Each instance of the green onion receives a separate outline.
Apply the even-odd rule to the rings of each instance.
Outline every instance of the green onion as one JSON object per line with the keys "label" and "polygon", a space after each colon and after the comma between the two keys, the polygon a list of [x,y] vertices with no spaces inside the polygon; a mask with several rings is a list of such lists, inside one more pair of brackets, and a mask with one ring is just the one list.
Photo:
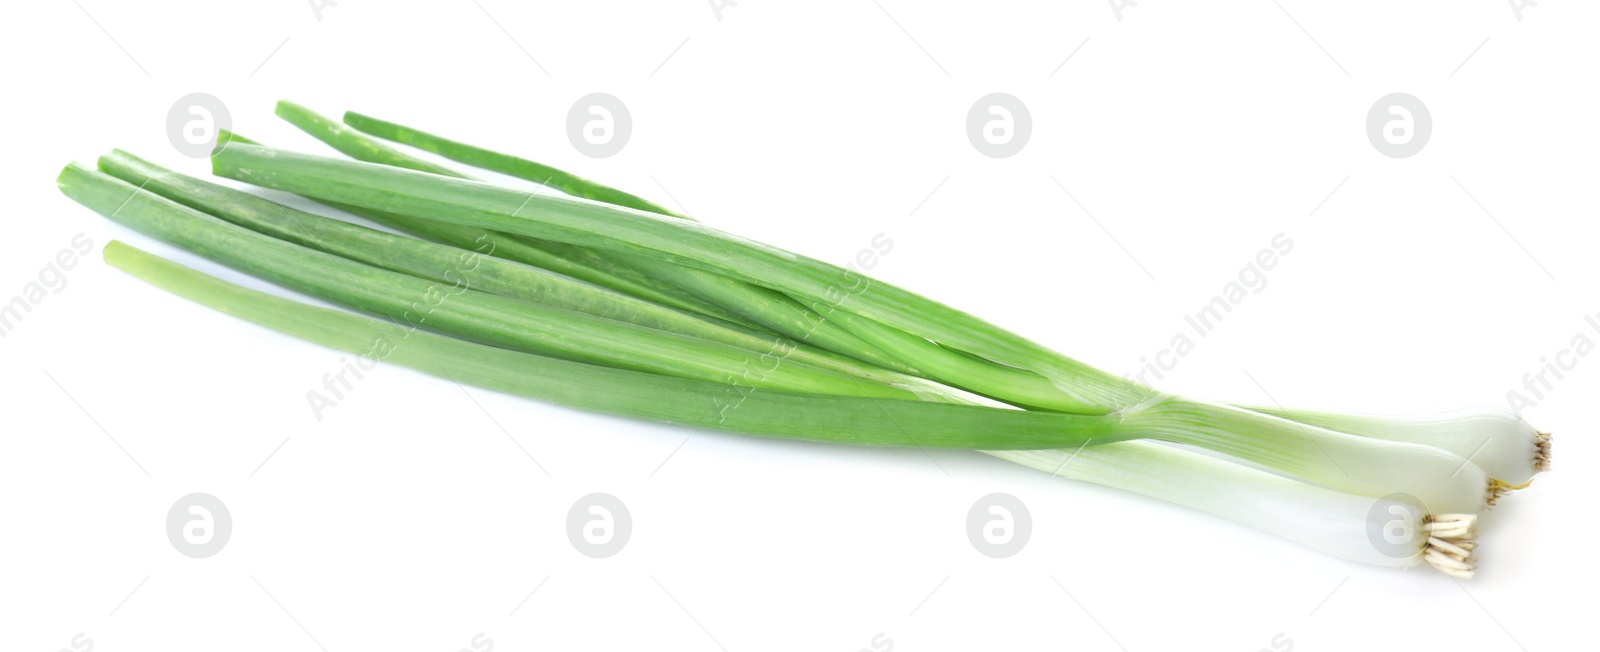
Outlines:
{"label": "green onion", "polygon": [[[1380,417],[1273,408],[1249,408],[1256,411],[1351,434],[1430,445],[1472,460],[1488,474],[1496,493],[1527,487],[1534,475],[1548,467],[1550,438],[1507,410],[1469,410],[1453,414],[1422,417]],[[554,185],[568,194],[655,213],[684,217],[630,194],[539,163],[460,142],[354,112],[344,114],[345,124],[376,137],[412,146],[461,163],[531,181],[558,180]],[[812,303],[812,307],[830,316],[850,321],[855,332],[902,359],[913,360],[932,377],[959,378],[971,390],[982,391],[985,376],[1006,375],[1009,370],[983,364],[980,359],[954,357],[961,352],[943,349],[919,338],[909,337],[896,330]],[[1024,384],[1034,380],[1025,376],[1012,376]],[[373,160],[353,153],[358,160]],[[364,147],[378,147],[376,143],[367,142]]]}
{"label": "green onion", "polygon": [[[351,112],[343,125],[284,101],[277,114],[357,161],[341,161],[271,149],[230,133],[220,137],[212,168],[220,176],[302,195],[419,238],[365,228],[175,173],[118,150],[99,160],[104,173],[69,164],[57,181],[65,195],[119,223],[262,279],[381,319],[321,308],[232,285],[114,241],[105,248],[107,262],[172,293],[295,337],[477,386],[599,412],[756,435],[860,445],[969,448],[1036,469],[1167,500],[1262,529],[1344,558],[1389,566],[1428,564],[1460,578],[1473,575],[1477,513],[1505,491],[1525,486],[1548,465],[1550,438],[1506,411],[1477,411],[1422,418],[1361,416],[1276,408],[1242,408],[1161,393],[1097,370],[953,308],[851,271],[712,229],[642,198],[539,164]],[[499,187],[393,148],[373,136],[564,191],[566,198]]]}
{"label": "green onion", "polygon": [[[922,375],[1003,401],[1026,406],[1048,407],[1057,404],[1060,389],[1047,378],[1029,371],[992,362],[934,344],[928,340],[814,300],[801,304],[778,298],[768,302],[757,302],[753,310],[734,286],[750,286],[724,277],[681,268],[654,260],[650,263],[634,262],[635,266],[650,264],[649,271],[658,276],[668,276],[677,268],[692,278],[675,278],[675,283],[694,290],[757,321],[771,325],[778,319],[795,319],[802,313],[813,319],[838,320],[851,334],[893,357],[913,365]],[[560,178],[558,188],[571,195],[659,214],[689,219],[624,192],[539,163],[455,141],[415,129],[348,111],[343,119],[349,126],[380,138],[407,144],[461,163],[538,183]],[[359,161],[384,162],[362,154],[382,146],[368,142],[347,152]],[[794,326],[786,324],[777,327],[778,332],[793,333]]]}
{"label": "green onion", "polygon": [[1177,397],[1166,397],[1122,413],[1122,424],[1149,438],[1189,444],[1253,462],[1341,491],[1375,497],[1399,493],[1408,494],[1432,513],[1477,513],[1490,503],[1490,480],[1479,467],[1460,455],[1426,445],[1363,437],[1287,420],[1239,408]]}
{"label": "green onion", "polygon": [[[492,247],[495,256],[546,269],[658,303],[734,322],[740,322],[738,317],[660,281],[582,248],[561,243],[547,242],[353,206],[333,204],[337,208],[384,226],[422,238],[464,249],[475,250],[487,245]],[[285,101],[278,104],[278,115],[342,152],[368,157],[377,162],[437,174],[467,178],[457,172],[399,152],[299,106]],[[219,147],[230,143],[254,145],[260,144],[230,131],[219,134]]]}
{"label": "green onion", "polygon": [[1533,427],[1511,410],[1502,408],[1479,408],[1426,416],[1393,416],[1346,414],[1277,408],[1251,407],[1256,411],[1334,430],[1368,437],[1421,444],[1449,451],[1471,460],[1488,474],[1496,494],[1529,486],[1535,475],[1549,468],[1552,436]]}
{"label": "green onion", "polygon": [[788,360],[847,373],[877,382],[921,388],[934,393],[955,391],[922,380],[873,367],[846,357],[713,321],[534,267],[492,257],[494,242],[481,243],[477,250],[485,256],[471,256],[471,273],[459,274],[464,252],[457,248],[370,229],[288,207],[263,198],[182,175],[119,150],[99,159],[101,170],[139,188],[260,233],[348,259],[434,281],[453,284],[464,281],[472,289],[734,346],[759,355],[785,355]]}
{"label": "green onion", "polygon": [[142,251],[115,240],[105,246],[104,255],[109,264],[176,295],[282,333],[377,362],[382,361],[473,386],[585,410],[658,422],[770,437],[856,445],[939,448],[1070,448],[1079,446],[1114,424],[1104,418],[916,401],[796,393],[677,378],[539,356],[464,341],[340,311],[312,306],[234,285]]}
{"label": "green onion", "polygon": [[[345,112],[343,122],[348,126],[376,137],[408,145],[470,166],[541,183],[570,195],[618,206],[670,216],[686,217],[638,196],[590,181],[559,169],[528,160],[455,141],[421,131],[354,112]],[[371,160],[353,153],[345,152],[356,160]]]}
{"label": "green onion", "polygon": [[[231,145],[213,155],[213,170],[221,176],[328,201],[557,241],[616,252],[646,256],[760,285],[794,296],[826,304],[994,361],[1030,369],[1049,378],[1056,389],[1049,401],[1023,400],[1031,406],[1097,415],[1150,398],[1151,391],[1061,355],[964,313],[854,272],[717,231],[698,224],[583,200],[521,192],[476,182],[360,162],[335,160],[258,147]],[[992,394],[1007,399],[1030,396],[1021,389]]]}
{"label": "green onion", "polygon": [[[1054,475],[1120,489],[1178,504],[1263,530],[1343,559],[1382,566],[1409,567],[1425,562],[1452,576],[1471,578],[1475,564],[1476,514],[1431,514],[1424,505],[1397,495],[1376,499],[1339,492],[1215,458],[1152,442],[1124,442],[1090,447],[1077,451],[990,451],[990,455]],[[1376,531],[1385,537],[1381,546],[1371,537]],[[1416,517],[1411,523],[1401,517]]]}
{"label": "green onion", "polygon": [[[392,363],[458,382],[571,407],[643,419],[758,435],[861,445],[940,447],[990,446],[1002,430],[1007,444],[1021,438],[1036,446],[1062,446],[1061,432],[1078,430],[1080,438],[1111,422],[1105,418],[889,400],[823,396],[740,388],[577,363],[484,346],[289,300],[222,281],[113,240],[103,250],[109,264],[167,291],[228,314],[292,336],[360,356],[367,361]],[[1427,515],[1426,523],[1405,533],[1415,550],[1411,555],[1383,555],[1365,540],[1374,515],[1421,508],[1389,499],[1374,501],[1317,487],[1223,461],[1151,443],[1125,442],[1053,451],[987,451],[992,455],[1054,474],[1132,491],[1195,508],[1253,526],[1346,559],[1390,566],[1414,565],[1425,559],[1453,575],[1471,577],[1476,519],[1469,515]]]}
{"label": "green onion", "polygon": [[[795,292],[811,291],[832,272],[853,279],[853,285],[824,288],[818,294],[840,293],[855,314],[865,317],[868,296],[886,312],[908,315],[902,322],[974,343],[960,327],[976,319],[904,291],[813,260],[733,237],[693,223],[572,199],[540,197],[483,184],[366,163],[333,160],[256,147],[230,146],[213,156],[213,166],[220,175],[318,198],[386,210],[432,215],[446,220],[594,246],[660,256],[667,261],[714,267],[720,264],[727,275],[736,266],[752,279],[759,274],[784,282],[764,281]],[[1065,411],[1118,410],[1121,423],[1137,430],[1136,436],[1191,443],[1292,473],[1302,478],[1348,492],[1378,497],[1395,492],[1410,493],[1436,513],[1474,513],[1487,503],[1489,483],[1480,470],[1459,456],[1426,446],[1362,438],[1226,406],[1167,397],[1136,404],[1106,405],[1117,398],[1102,380],[1110,375],[1073,361],[1086,372],[1076,377],[1050,377],[1058,392],[1047,405],[1029,396],[1028,405]],[[989,351],[1020,351],[1033,344],[978,321],[993,337],[978,338]],[[1015,384],[994,395],[1010,400],[1026,395],[1026,388]],[[529,217],[519,215],[523,206],[534,206]]]}
{"label": "green onion", "polygon": [[[822,319],[841,319],[846,330],[868,344],[916,367],[921,374],[997,399],[1025,405],[1048,406],[1053,404],[1059,391],[1048,379],[1030,372],[996,364],[938,346],[918,337],[813,300],[803,305],[780,296],[764,301],[750,301],[739,286],[750,287],[739,281],[655,261],[635,261],[635,266],[649,265],[647,270],[658,276],[669,276],[676,270],[690,278],[674,277],[675,282],[757,321],[767,324],[784,333],[814,332]],[[536,162],[455,141],[415,129],[348,111],[343,118],[349,126],[380,138],[407,144],[461,163],[539,183],[546,183],[568,194],[618,206],[692,220],[630,194]],[[350,147],[352,159],[381,162],[360,154],[375,148],[370,144],[360,148]],[[809,327],[782,322],[795,319],[809,320]],[[849,347],[853,342],[828,342],[832,348]]]}
{"label": "green onion", "polygon": [[[693,307],[701,312],[762,329],[883,368],[914,375],[920,372],[899,359],[882,352],[850,332],[830,322],[781,293],[728,278],[643,257],[616,252],[600,254],[589,249],[545,240],[536,242],[538,247],[617,275],[628,276],[612,265],[619,264],[653,283],[668,283],[673,290],[687,290],[692,298],[679,296],[680,301],[705,301],[715,308]],[[292,102],[279,101],[276,114],[312,136],[357,160],[465,179],[472,177],[400,152]],[[575,195],[604,201],[609,199],[653,213],[689,219],[627,193],[601,185],[532,162],[500,168],[545,187],[553,187]],[[515,158],[489,152],[488,160],[507,160]],[[482,162],[484,158],[469,154],[465,160]],[[656,292],[671,292],[658,286]]]}
{"label": "green onion", "polygon": [[315,296],[416,326],[505,347],[626,368],[721,382],[813,392],[913,399],[916,395],[911,389],[868,382],[845,374],[783,359],[786,351],[758,354],[720,344],[472,290],[468,281],[485,256],[463,251],[451,267],[434,272],[451,280],[440,283],[371,266],[276,239],[212,217],[109,176],[74,164],[63,170],[58,182],[64,194],[118,223],[264,279]]}

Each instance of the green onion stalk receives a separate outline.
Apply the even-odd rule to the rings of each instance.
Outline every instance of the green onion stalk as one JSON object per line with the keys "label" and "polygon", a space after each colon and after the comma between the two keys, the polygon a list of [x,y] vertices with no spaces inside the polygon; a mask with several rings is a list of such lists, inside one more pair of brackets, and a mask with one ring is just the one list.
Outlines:
{"label": "green onion stalk", "polygon": [[[610,275],[630,278],[638,284],[656,284],[658,294],[674,294],[679,307],[693,303],[690,309],[765,330],[821,348],[857,358],[863,362],[913,375],[917,370],[880,351],[848,331],[810,311],[784,294],[725,277],[642,257],[485,230],[473,230],[474,238],[513,239],[606,269]],[[356,160],[464,179],[473,177],[397,150],[290,101],[279,101],[275,114],[308,134]],[[546,166],[528,162],[513,169],[544,188],[551,188],[602,201],[676,217],[682,216],[624,192],[602,186]],[[391,212],[378,212],[379,222],[391,226],[397,217],[404,222],[428,222],[425,218],[398,216]],[[516,258],[517,250],[507,251],[506,256],[532,265],[545,266],[541,260]],[[369,209],[354,208],[358,215]],[[631,292],[627,287],[617,287],[618,291]]]}
{"label": "green onion stalk", "polygon": [[[386,362],[487,389],[610,414],[759,435],[867,445],[965,446],[989,444],[984,428],[1003,428],[1009,438],[1033,432],[1051,438],[1054,431],[1102,418],[1097,417],[855,397],[806,395],[773,390],[742,390],[730,386],[560,360],[468,342],[336,310],[312,306],[222,281],[114,240],[105,247],[104,256],[111,265],[171,293],[272,330],[355,355],[372,364]],[[1128,490],[1235,520],[1346,559],[1398,568],[1425,562],[1459,578],[1473,576],[1476,518],[1470,515],[1437,517],[1425,514],[1419,504],[1396,498],[1366,499],[1153,442],[1129,441],[1067,450],[993,451],[989,454],[1056,475]],[[743,410],[725,410],[732,400],[749,403]],[[1369,536],[1380,529],[1388,535],[1381,544]]]}
{"label": "green onion stalk", "polygon": [[[550,270],[597,285],[680,309],[735,322],[737,317],[668,284],[620,264],[594,251],[565,244],[538,240],[347,205],[334,205],[339,209],[383,226],[424,239],[466,249],[477,249],[487,244],[492,246],[495,256]],[[448,176],[467,177],[448,168],[406,155],[292,103],[280,102],[277,114],[303,130],[313,130],[339,151],[361,158]],[[255,145],[259,143],[233,132],[219,132],[218,147],[225,147],[236,144]]]}
{"label": "green onion stalk", "polygon": [[[1414,417],[1341,414],[1274,407],[1250,410],[1346,433],[1439,447],[1471,460],[1484,469],[1491,479],[1491,501],[1506,492],[1527,487],[1536,474],[1549,468],[1551,435],[1533,428],[1511,410],[1488,408],[1467,409],[1452,413]],[[558,188],[567,194],[675,217],[688,218],[617,190],[543,164],[475,146],[355,112],[344,113],[345,124],[368,135],[417,148],[463,164],[530,181],[561,179]],[[969,356],[963,360],[942,354],[950,352],[919,338],[909,338],[864,319],[850,320],[849,314],[812,303],[816,311],[851,321],[853,331],[941,376],[964,378],[971,389],[982,391],[975,379],[1010,372]],[[1015,377],[1025,384],[1036,380],[1024,374]],[[634,200],[610,201],[610,197],[628,197]],[[358,160],[381,161],[355,156]]]}
{"label": "green onion stalk", "polygon": [[[471,252],[446,257],[422,277],[392,271],[259,233],[193,209],[100,172],[70,164],[58,181],[67,196],[127,227],[272,282],[355,309],[454,336],[513,349],[626,368],[704,380],[819,393],[854,394],[886,398],[915,398],[910,389],[879,383],[864,383],[848,374],[756,352],[721,343],[484,292],[471,286],[484,258]],[[569,292],[572,285],[557,288]]]}
{"label": "green onion stalk", "polygon": [[118,150],[100,158],[99,169],[125,182],[176,203],[270,237],[368,265],[438,283],[459,284],[478,291],[731,346],[757,355],[763,369],[779,359],[842,373],[916,392],[943,393],[968,398],[965,392],[894,371],[878,368],[845,356],[694,313],[685,312],[543,269],[493,256],[496,240],[485,240],[468,250],[380,231],[284,206],[268,199],[180,174]]}
{"label": "green onion stalk", "polygon": [[107,263],[175,295],[282,333],[360,357],[366,362],[393,364],[468,385],[590,411],[658,422],[759,436],[854,445],[939,448],[1034,447],[1047,448],[1078,445],[1112,427],[1104,418],[950,404],[935,402],[787,392],[669,376],[548,357],[481,344],[339,310],[314,306],[232,284],[116,241],[104,247]]}
{"label": "green onion stalk", "polygon": [[1537,474],[1550,468],[1552,439],[1550,434],[1533,427],[1517,413],[1507,408],[1481,407],[1421,416],[1349,414],[1255,406],[1252,410],[1324,428],[1373,438],[1422,444],[1442,449],[1471,460],[1488,475],[1491,485],[1490,504],[1506,493],[1528,487]]}
{"label": "green onion stalk", "polygon": [[[1254,461],[1333,488],[1375,497],[1399,491],[1416,496],[1435,513],[1474,513],[1487,503],[1489,483],[1480,470],[1459,456],[1427,446],[1353,436],[1232,407],[1157,394],[1047,350],[959,311],[826,263],[726,234],[700,224],[578,199],[531,194],[482,183],[382,165],[309,156],[261,147],[234,145],[215,153],[212,168],[220,176],[328,201],[403,214],[428,215],[438,220],[658,259],[719,274],[835,306],[838,310],[997,362],[1011,364],[1044,377],[1048,388],[1012,381],[978,387],[978,392],[1040,409],[1072,413],[1108,415],[1145,430],[1143,436],[1192,443]],[[936,380],[971,390],[961,379],[934,376]]]}
{"label": "green onion stalk", "polygon": [[[1510,413],[1481,411],[1426,418],[1374,417],[1272,408],[1243,408],[1163,394],[1073,360],[958,310],[845,269],[718,231],[639,197],[543,165],[352,113],[343,125],[284,101],[277,114],[357,161],[342,161],[272,149],[231,133],[221,138],[212,163],[217,175],[303,196],[412,236],[397,235],[286,207],[260,197],[185,176],[118,150],[99,159],[99,170],[69,164],[57,182],[68,197],[129,228],[292,290],[376,317],[325,309],[239,287],[114,241],[105,248],[108,263],[170,292],[285,334],[469,384],[587,410],[754,435],[860,445],[972,449],[1068,478],[1117,487],[1222,516],[1345,558],[1391,566],[1429,565],[1463,578],[1474,572],[1477,511],[1549,466],[1549,438]],[[502,188],[397,150],[373,135],[562,191],[572,197]],[[1232,462],[1171,444],[1224,453]]]}

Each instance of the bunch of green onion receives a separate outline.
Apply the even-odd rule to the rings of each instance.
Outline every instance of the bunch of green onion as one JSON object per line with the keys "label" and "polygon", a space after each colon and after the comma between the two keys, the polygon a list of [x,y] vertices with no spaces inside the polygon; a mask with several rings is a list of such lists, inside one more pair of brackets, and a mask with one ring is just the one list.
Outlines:
{"label": "bunch of green onion", "polygon": [[[70,163],[57,180],[64,194],[121,225],[262,279],[351,310],[323,308],[244,288],[113,240],[103,253],[110,264],[162,289],[250,322],[318,344],[481,387],[587,410],[754,435],[861,445],[972,449],[1056,475],[1141,493],[1241,522],[1343,558],[1388,566],[1430,565],[1461,578],[1474,573],[1477,515],[1505,492],[1526,487],[1549,463],[1549,438],[1507,411],[1481,410],[1424,418],[1391,418],[1227,405],[1165,394],[1078,362],[959,310],[843,268],[719,231],[636,196],[533,162],[351,112],[337,122],[282,101],[276,114],[352,159],[346,160],[280,151],[224,131],[211,160],[219,177],[304,196],[387,230],[283,206],[260,196],[173,172],[118,149],[100,159],[96,169]],[[496,186],[405,152],[384,141],[410,146],[462,164],[534,182],[534,189]]]}

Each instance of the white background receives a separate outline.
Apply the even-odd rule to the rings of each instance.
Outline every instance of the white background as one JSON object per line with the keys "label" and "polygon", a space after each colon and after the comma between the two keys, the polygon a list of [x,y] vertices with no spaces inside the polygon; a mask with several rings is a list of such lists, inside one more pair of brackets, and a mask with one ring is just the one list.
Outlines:
{"label": "white background", "polygon": [[[1192,650],[1570,650],[1594,618],[1575,597],[1594,585],[1595,416],[1600,360],[1584,358],[1525,414],[1556,435],[1556,469],[1485,516],[1480,577],[1460,583],[1427,569],[1400,571],[1350,564],[1239,526],[1126,494],[1058,479],[971,453],[855,449],[759,440],[596,417],[382,367],[318,422],[304,399],[341,356],[185,303],[105,267],[98,250],[116,237],[237,280],[236,275],[116,227],[59,195],[52,182],[61,165],[122,147],[192,174],[207,170],[168,145],[164,117],[177,97],[200,90],[226,101],[236,131],[284,147],[329,152],[271,116],[273,101],[286,97],[332,115],[351,108],[522,154],[678,207],[718,227],[841,264],[882,232],[895,243],[872,273],[970,311],[1113,372],[1134,372],[1280,232],[1296,247],[1158,386],[1217,399],[1366,411],[1426,412],[1505,400],[1579,334],[1600,341],[1583,317],[1600,312],[1596,234],[1595,6],[1545,1],[1517,16],[1505,2],[1143,2],[1116,15],[1106,2],[913,3],[905,0],[743,1],[717,17],[706,2],[340,2],[317,18],[306,2],[132,2],[48,0],[11,6],[3,31],[6,226],[0,245],[0,301],[10,301],[82,232],[96,250],[0,341],[1,646],[54,651],[88,639],[95,650],[462,650],[608,649],[771,650],[955,649]],[[635,120],[632,139],[616,157],[587,159],[566,140],[565,117],[575,98],[601,90],[623,99]],[[169,506],[191,491],[217,495],[233,514],[232,540],[214,558],[180,556],[162,531]],[[567,543],[564,520],[574,499],[601,490],[631,509],[634,535],[620,555],[590,560]],[[1022,553],[999,561],[975,553],[963,528],[974,499],[1007,492],[1027,503],[1035,529]],[[1364,133],[1368,108],[1392,91],[1417,95],[1433,115],[1432,140],[1410,159],[1380,156]],[[978,96],[1010,92],[1029,106],[1034,132],[1016,157],[989,159],[967,142],[965,116]]]}

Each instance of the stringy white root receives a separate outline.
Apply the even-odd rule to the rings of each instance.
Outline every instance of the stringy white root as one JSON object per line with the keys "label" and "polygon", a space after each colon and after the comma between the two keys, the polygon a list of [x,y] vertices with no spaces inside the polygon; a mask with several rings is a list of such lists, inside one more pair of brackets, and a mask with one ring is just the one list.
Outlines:
{"label": "stringy white root", "polygon": [[1477,558],[1474,551],[1476,547],[1477,514],[1443,514],[1431,518],[1423,527],[1430,537],[1424,550],[1424,559],[1435,568],[1449,575],[1464,579],[1473,577]]}

